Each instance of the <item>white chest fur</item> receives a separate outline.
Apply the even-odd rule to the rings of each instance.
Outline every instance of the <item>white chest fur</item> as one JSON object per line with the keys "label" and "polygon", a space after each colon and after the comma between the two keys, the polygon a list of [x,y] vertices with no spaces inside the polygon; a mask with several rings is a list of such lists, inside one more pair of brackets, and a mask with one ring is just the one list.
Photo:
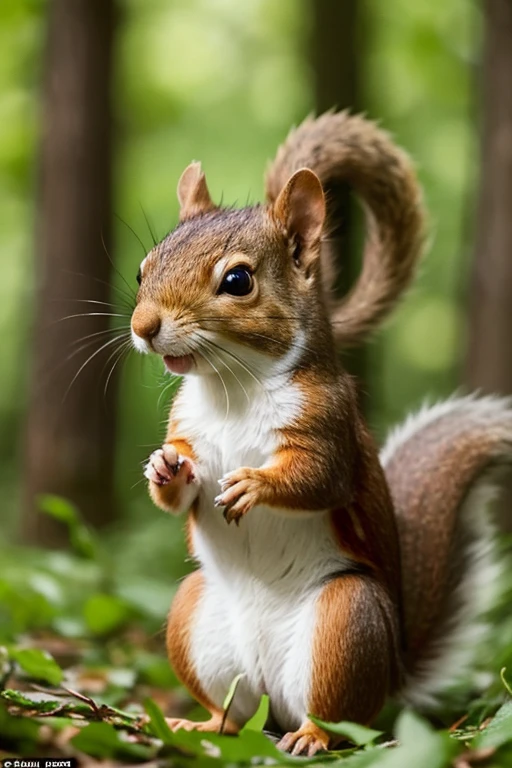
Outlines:
{"label": "white chest fur", "polygon": [[270,693],[276,715],[282,725],[292,727],[306,714],[309,658],[316,597],[326,577],[350,567],[348,562],[333,541],[328,511],[296,512],[256,506],[242,519],[239,526],[226,524],[221,510],[213,505],[219,490],[218,481],[224,473],[245,466],[258,467],[271,460],[278,443],[277,430],[291,423],[301,407],[301,392],[284,377],[270,388],[253,386],[248,399],[241,390],[229,391],[229,408],[221,390],[201,377],[186,380],[173,415],[179,422],[180,432],[190,440],[196,454],[200,487],[199,503],[193,535],[194,556],[200,562],[207,586],[207,594],[198,615],[193,643],[197,673],[212,697],[221,701],[233,676],[244,671],[246,678],[237,695],[240,722],[249,716],[264,691]]}

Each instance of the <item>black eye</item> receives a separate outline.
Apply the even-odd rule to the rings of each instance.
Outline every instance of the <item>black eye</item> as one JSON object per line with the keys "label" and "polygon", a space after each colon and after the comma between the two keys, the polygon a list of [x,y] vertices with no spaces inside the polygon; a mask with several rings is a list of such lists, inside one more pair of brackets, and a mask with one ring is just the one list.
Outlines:
{"label": "black eye", "polygon": [[141,269],[139,268],[136,278],[137,282],[140,286],[141,283],[142,277]]}
{"label": "black eye", "polygon": [[226,293],[235,296],[243,296],[247,295],[251,292],[253,285],[253,278],[249,269],[245,267],[235,267],[227,272],[223,279],[219,289],[219,293]]}

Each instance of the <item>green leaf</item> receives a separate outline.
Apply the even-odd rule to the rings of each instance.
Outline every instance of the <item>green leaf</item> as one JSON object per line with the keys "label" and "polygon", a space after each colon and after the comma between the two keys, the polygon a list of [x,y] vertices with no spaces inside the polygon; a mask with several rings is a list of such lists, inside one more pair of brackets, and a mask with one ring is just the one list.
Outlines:
{"label": "green leaf", "polygon": [[484,731],[478,734],[472,742],[471,747],[478,748],[493,747],[498,748],[507,743],[512,743],[512,701],[508,701],[500,708],[493,719]]}
{"label": "green leaf", "polygon": [[35,679],[45,681],[55,686],[59,685],[63,678],[63,672],[57,663],[49,653],[42,650],[32,648],[30,649],[15,649],[10,651],[10,655],[14,659],[27,675]]}
{"label": "green leaf", "polygon": [[427,722],[411,711],[405,710],[399,716],[395,731],[401,746],[383,752],[377,764],[381,768],[419,768],[445,768],[450,765],[453,757],[462,747],[445,732],[436,732]]}
{"label": "green leaf", "polygon": [[76,552],[83,557],[90,559],[96,558],[96,545],[92,535],[88,527],[82,521],[77,507],[67,500],[55,495],[47,494],[38,496],[38,504],[41,511],[53,517],[63,523],[67,526],[71,544]]}
{"label": "green leaf", "polygon": [[512,690],[511,686],[507,680],[505,676],[506,671],[506,667],[503,667],[500,671],[500,677],[504,686],[506,689],[509,695],[512,696]]}
{"label": "green leaf", "polygon": [[241,732],[241,735],[247,731],[252,731],[261,732],[263,729],[268,718],[269,710],[269,696],[264,693],[261,697],[258,708],[254,715],[248,720]]}
{"label": "green leaf", "polygon": [[82,715],[86,717],[90,716],[91,709],[88,704],[83,703],[71,696],[67,697],[60,696],[56,697],[55,694],[27,691],[22,692],[10,689],[0,692],[0,697],[8,703],[19,708],[46,715],[47,713],[58,709],[62,712],[78,714]]}
{"label": "green leaf", "polygon": [[307,716],[315,723],[329,733],[343,736],[348,740],[358,746],[362,746],[374,742],[378,737],[382,735],[381,731],[374,730],[364,726],[355,723],[343,721],[338,723],[331,723],[323,721],[311,715]]}
{"label": "green leaf", "polygon": [[144,702],[144,708],[150,719],[150,726],[152,733],[165,744],[175,744],[174,734],[169,727],[161,710],[155,702],[152,699],[148,698]]}
{"label": "green leaf", "polygon": [[91,723],[81,730],[71,741],[75,748],[91,756],[99,758],[112,758],[129,759],[134,758],[142,760],[146,760],[155,754],[155,748],[144,745],[123,740],[117,730],[107,723]]}
{"label": "green leaf", "polygon": [[0,697],[10,704],[25,709],[35,710],[42,713],[53,711],[63,703],[57,699],[57,697],[46,694],[38,694],[31,692],[21,692],[11,689],[7,689],[0,692]]}
{"label": "green leaf", "polygon": [[199,756],[211,753],[211,747],[216,747],[223,761],[221,765],[227,762],[246,764],[253,764],[255,755],[261,758],[272,758],[277,764],[304,763],[303,759],[292,757],[278,750],[271,740],[262,733],[254,731],[245,731],[237,736],[231,736],[214,733],[207,733],[194,731],[188,732],[183,730],[175,732],[173,736],[174,745]]}
{"label": "green leaf", "polygon": [[80,521],[78,509],[70,502],[61,497],[51,494],[39,495],[37,500],[40,510],[47,514],[64,523],[70,528],[79,525]]}
{"label": "green leaf", "polygon": [[10,715],[4,702],[0,701],[0,732],[2,739],[2,748],[7,748],[12,744],[15,749],[23,754],[33,752],[38,736],[39,728],[38,724],[26,717],[15,717]]}
{"label": "green leaf", "polygon": [[115,596],[103,593],[97,593],[88,598],[84,606],[83,613],[86,624],[89,630],[96,635],[105,635],[115,630],[126,622],[129,618],[131,614],[131,610],[124,601]]}
{"label": "green leaf", "polygon": [[433,727],[425,720],[415,713],[409,710],[404,710],[400,715],[397,721],[396,728],[396,736],[401,744],[415,744],[423,741],[427,742],[430,737],[435,734]]}
{"label": "green leaf", "polygon": [[245,676],[244,673],[240,673],[233,679],[231,683],[228,691],[223,703],[223,707],[224,711],[229,710],[235,695],[238,685],[243,677]]}
{"label": "green leaf", "polygon": [[133,663],[138,675],[139,681],[147,683],[155,687],[164,688],[175,688],[179,684],[175,675],[173,672],[168,660],[157,654],[144,651],[138,651]]}

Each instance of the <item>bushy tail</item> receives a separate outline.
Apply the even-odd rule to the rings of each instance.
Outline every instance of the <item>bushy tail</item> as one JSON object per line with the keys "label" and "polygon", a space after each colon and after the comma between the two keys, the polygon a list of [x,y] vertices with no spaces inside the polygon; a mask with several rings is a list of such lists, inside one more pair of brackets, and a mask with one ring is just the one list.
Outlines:
{"label": "bushy tail", "polygon": [[[375,124],[360,117],[342,113],[327,113],[316,119],[309,118],[289,134],[267,171],[266,180],[267,199],[273,203],[293,172],[303,167],[311,168],[319,177],[327,193],[328,211],[330,207],[329,192],[337,183],[344,182],[351,186],[364,203],[367,213],[368,230],[361,273],[355,285],[341,304],[333,309],[332,317],[337,341],[343,346],[359,343],[388,314],[413,278],[424,240],[424,221],[420,190],[409,158]],[[333,274],[327,232],[321,249],[324,272]],[[331,216],[326,229],[334,226]]]}
{"label": "bushy tail", "polygon": [[429,706],[448,684],[463,675],[472,658],[481,625],[481,617],[498,572],[492,545],[492,533],[486,507],[497,489],[497,469],[512,461],[512,403],[501,399],[467,397],[448,401],[411,416],[389,439],[381,456],[397,514],[403,573],[403,602],[406,646],[404,699],[417,706]]}

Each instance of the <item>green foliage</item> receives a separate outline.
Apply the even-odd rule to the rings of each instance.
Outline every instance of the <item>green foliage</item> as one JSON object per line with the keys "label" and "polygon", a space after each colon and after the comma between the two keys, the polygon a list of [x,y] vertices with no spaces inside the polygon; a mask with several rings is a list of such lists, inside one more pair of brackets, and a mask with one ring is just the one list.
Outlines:
{"label": "green foliage", "polygon": [[[61,704],[57,697],[37,699],[35,694],[26,695],[11,691],[2,693],[5,705],[0,704],[0,736],[7,739],[20,754],[37,754],[38,730],[43,722],[57,733],[70,724],[81,725],[79,732],[70,739],[74,749],[98,759],[115,759],[129,763],[149,761],[158,757],[166,765],[201,765],[223,766],[227,764],[241,768],[269,760],[278,765],[326,763],[333,766],[361,768],[368,765],[383,768],[408,768],[412,765],[422,768],[450,768],[455,757],[464,755],[468,761],[473,753],[495,758],[497,766],[501,757],[509,754],[512,749],[512,735],[510,702],[504,705],[484,731],[473,738],[474,733],[468,731],[463,742],[446,731],[436,731],[426,721],[410,712],[402,712],[394,728],[397,741],[385,742],[368,729],[348,723],[330,725],[328,729],[339,734],[350,734],[350,740],[362,742],[359,749],[344,749],[310,759],[294,758],[278,751],[270,739],[261,732],[246,728],[236,737],[182,730],[173,733],[169,728],[159,707],[153,700],[147,699],[143,705],[149,719],[137,718],[126,712],[96,705],[94,714],[101,721],[87,722],[83,715],[87,710],[83,704]],[[9,715],[13,707],[30,713],[31,718]]]}
{"label": "green foliage", "polygon": [[89,630],[96,635],[101,635],[108,634],[118,629],[124,625],[132,615],[132,611],[129,605],[119,598],[113,595],[97,593],[87,599],[84,605],[83,612],[85,622]]}
{"label": "green foliage", "polygon": [[[367,766],[447,766],[467,749],[488,750],[498,766],[512,753],[511,709],[506,682],[512,667],[511,575],[507,579],[501,606],[491,618],[497,629],[488,648],[482,650],[482,666],[492,661],[493,676],[486,694],[468,704],[466,721],[451,733],[407,712],[381,732],[344,722],[325,726],[357,746],[309,761],[281,755],[262,731],[270,709],[267,696],[239,737],[170,731],[161,712],[187,709],[183,694],[165,658],[160,631],[176,582],[187,570],[181,522],[153,511],[140,480],[140,463],[159,441],[171,390],[165,390],[158,361],[128,359],[121,381],[116,458],[117,487],[124,515],[118,529],[93,536],[71,503],[49,495],[40,499],[42,510],[68,526],[70,552],[44,552],[6,545],[17,514],[23,471],[23,451],[13,449],[13,436],[22,434],[28,393],[25,384],[31,357],[25,353],[35,294],[33,247],[36,148],[40,132],[39,96],[47,4],[44,0],[3,0],[0,11],[0,212],[2,377],[0,383],[1,454],[0,479],[4,544],[0,539],[0,655],[0,744],[18,754],[36,754],[45,738],[78,728],[71,747],[99,759],[144,762],[158,758],[159,765],[246,766],[262,762]],[[129,226],[150,246],[141,204],[160,237],[177,222],[175,187],[181,170],[193,158],[202,159],[214,198],[233,204],[262,198],[262,170],[289,128],[313,108],[312,80],[306,53],[310,21],[307,4],[289,0],[225,0],[213,4],[205,0],[121,0],[114,92],[117,112],[116,211],[128,224],[116,223],[116,263],[131,284],[143,253]],[[464,311],[460,301],[460,283],[467,272],[466,207],[475,183],[477,121],[472,118],[473,81],[480,24],[478,4],[455,1],[366,0],[361,66],[365,110],[388,128],[416,159],[432,221],[433,245],[417,288],[370,353],[372,424],[381,433],[428,393],[443,395],[454,389],[464,347]],[[98,400],[87,404],[97,415],[105,405]],[[237,695],[235,680],[225,706]]]}
{"label": "green foliage", "polygon": [[260,732],[263,731],[269,715],[269,699],[268,695],[264,694],[262,696],[257,710],[245,725],[242,732],[249,730]]}
{"label": "green foliage", "polygon": [[[470,749],[502,759],[512,752],[512,711],[508,700],[491,720],[488,712],[508,693],[505,670],[499,679],[499,697],[483,699],[468,716],[465,726],[452,731],[436,730],[416,714],[404,711],[391,729],[397,741],[386,730],[374,730],[352,723],[318,723],[344,740],[337,751],[308,760],[282,754],[263,731],[269,714],[269,696],[263,696],[257,711],[237,737],[213,733],[171,731],[157,702],[163,693],[169,709],[175,707],[177,683],[164,658],[162,645],[153,649],[154,615],[117,593],[117,577],[103,551],[104,543],[79,535],[78,541],[92,540],[91,548],[75,547],[75,553],[40,553],[28,559],[20,549],[0,563],[0,580],[13,586],[14,593],[28,595],[17,621],[0,624],[0,638],[7,644],[0,655],[0,678],[4,687],[0,694],[0,737],[14,754],[37,755],[42,733],[56,755],[62,754],[64,733],[75,751],[99,759],[141,764],[156,759],[164,766],[230,766],[241,768],[268,760],[277,765],[325,763],[358,768],[369,766],[449,768],[454,758]],[[54,513],[67,521],[71,539],[84,525],[77,510],[55,498],[50,505]],[[223,703],[226,713],[236,698],[241,676],[235,677]],[[145,628],[151,634],[133,635],[134,627]],[[15,606],[7,600],[1,603],[8,614]],[[33,647],[27,639],[27,632],[34,635]],[[51,656],[45,642],[55,649]],[[36,596],[44,601],[45,611]]]}
{"label": "green foliage", "polygon": [[70,502],[57,496],[48,494],[40,496],[38,500],[41,511],[53,517],[66,525],[69,534],[71,546],[76,553],[86,558],[94,559],[96,552],[95,542],[90,531],[81,519],[77,508]]}
{"label": "green foliage", "polygon": [[487,728],[474,739],[474,746],[478,748],[485,748],[489,747],[498,748],[512,743],[512,700],[509,700],[501,707]]}
{"label": "green foliage", "polygon": [[[128,227],[132,227],[148,248],[151,240],[141,206],[160,237],[177,222],[176,183],[183,168],[192,158],[202,159],[214,197],[230,203],[261,199],[263,169],[290,127],[314,109],[313,83],[307,52],[311,10],[307,2],[261,0],[210,2],[204,0],[122,0],[117,35],[115,97],[117,133],[115,211],[129,226],[116,219],[116,265],[131,285],[144,251]],[[363,108],[391,131],[416,159],[431,216],[433,245],[415,291],[371,351],[371,422],[381,433],[429,394],[440,396],[454,390],[464,348],[464,318],[459,295],[470,251],[465,242],[465,210],[475,184],[477,122],[472,115],[480,24],[480,8],[463,0],[420,2],[366,0],[360,7],[365,20],[359,44]],[[0,418],[5,427],[0,438],[0,486],[2,490],[4,527],[14,527],[22,475],[21,452],[12,450],[12,435],[21,434],[28,395],[25,383],[31,360],[19,351],[27,344],[34,294],[33,243],[36,152],[39,135],[39,97],[47,5],[43,0],[2,2],[0,17],[0,247],[2,262],[0,333],[3,340]],[[176,557],[170,557],[154,520],[148,520],[148,504],[140,478],[140,463],[160,441],[170,391],[162,395],[165,380],[157,362],[131,359],[123,368],[116,463],[117,487],[127,522],[138,522],[137,535],[154,536],[149,568],[166,567],[173,577],[181,576],[180,523],[173,521],[167,527]],[[105,402],[94,397],[88,405],[97,417]]]}
{"label": "green foliage", "polygon": [[311,719],[321,727],[328,732],[336,735],[345,737],[349,741],[358,746],[363,746],[372,743],[383,734],[381,731],[374,730],[360,725],[348,722],[332,723],[328,723],[310,715]]}
{"label": "green foliage", "polygon": [[245,676],[242,672],[233,679],[224,700],[223,705],[225,711],[229,710],[236,693],[237,688],[240,682]]}
{"label": "green foliage", "polygon": [[62,681],[63,675],[62,671],[58,665],[49,653],[33,648],[13,649],[10,653],[11,658],[15,661],[28,676],[36,680],[44,681],[56,686]]}
{"label": "green foliage", "polygon": [[161,740],[165,744],[172,744],[174,739],[173,734],[167,723],[163,714],[158,706],[151,699],[147,699],[144,703],[144,707],[150,722],[150,729],[154,736]]}
{"label": "green foliage", "polygon": [[156,751],[145,745],[129,742],[121,738],[119,732],[112,726],[106,723],[90,723],[84,728],[71,741],[74,747],[84,753],[99,758],[115,758],[128,761],[137,761],[148,760]]}

